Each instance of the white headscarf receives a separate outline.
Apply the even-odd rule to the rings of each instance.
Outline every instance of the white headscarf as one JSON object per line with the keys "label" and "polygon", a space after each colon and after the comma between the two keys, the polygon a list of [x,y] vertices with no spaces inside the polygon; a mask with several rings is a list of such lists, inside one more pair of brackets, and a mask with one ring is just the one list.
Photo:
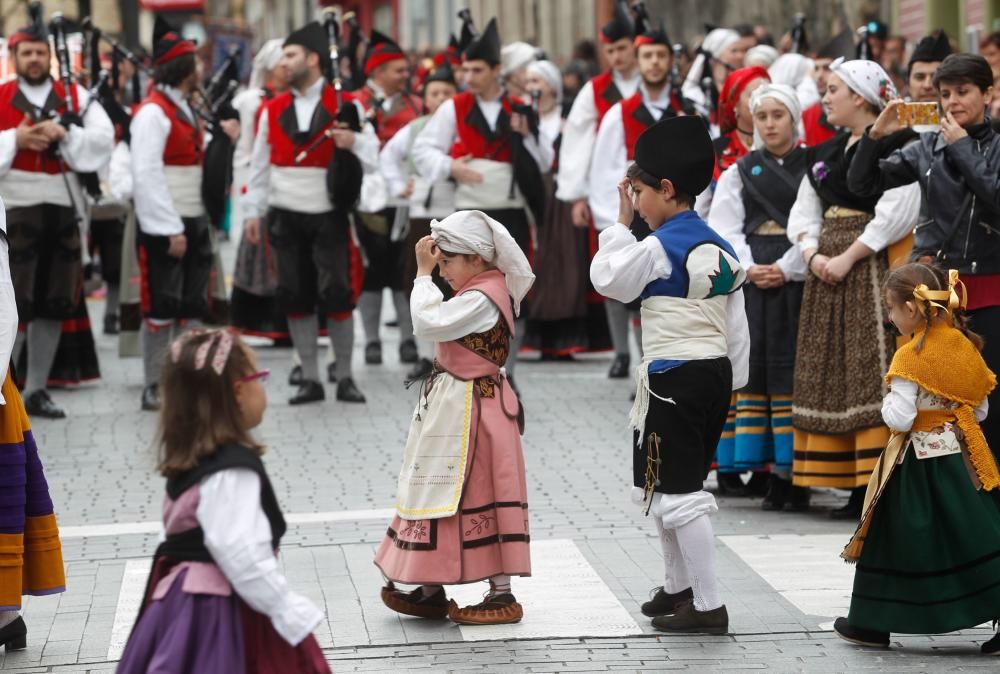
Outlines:
{"label": "white headscarf", "polygon": [[453,253],[478,255],[505,275],[506,286],[513,300],[515,316],[519,314],[521,302],[533,284],[535,277],[527,259],[505,226],[478,210],[465,210],[456,212],[440,220],[431,220],[431,236],[442,250]]}
{"label": "white headscarf", "polygon": [[773,83],[778,84],[786,84],[795,89],[801,108],[805,109],[820,101],[819,92],[811,75],[814,67],[814,62],[800,54],[788,53],[779,57],[769,69],[769,74]]}
{"label": "white headscarf", "polygon": [[[799,129],[801,118],[801,108],[795,91],[786,84],[777,84],[769,83],[755,89],[751,95],[749,106],[751,114],[755,114],[762,101],[766,98],[771,98],[784,105],[789,112],[792,119],[793,137],[796,142],[799,137]],[[765,147],[763,140],[757,130],[755,123],[753,149],[757,150]]]}
{"label": "white headscarf", "polygon": [[889,101],[899,96],[890,77],[880,65],[872,61],[866,60],[846,60],[842,57],[834,61],[830,67],[831,71],[839,77],[850,89],[880,110],[884,109]]}
{"label": "white headscarf", "polygon": [[770,68],[779,58],[779,52],[771,45],[757,45],[747,50],[744,60],[744,67],[759,66],[766,68]]}
{"label": "white headscarf", "polygon": [[558,67],[550,61],[546,60],[540,60],[532,63],[528,66],[527,70],[529,74],[536,75],[545,81],[555,94],[555,99],[557,103],[561,103],[563,96],[562,78],[561,73]]}
{"label": "white headscarf", "polygon": [[272,39],[264,43],[258,51],[254,58],[253,63],[252,70],[248,85],[250,89],[260,89],[265,83],[265,74],[275,68],[280,61],[283,49],[282,50],[283,39]]}
{"label": "white headscarf", "polygon": [[514,42],[504,45],[501,49],[501,76],[505,77],[529,65],[537,59],[538,51],[534,46],[524,42]]}
{"label": "white headscarf", "polygon": [[708,33],[703,40],[699,51],[688,72],[685,82],[685,86],[699,87],[703,78],[711,76],[711,69],[706,68],[706,58],[702,51],[707,51],[717,58],[729,47],[741,38],[735,30],[721,28],[717,28]]}

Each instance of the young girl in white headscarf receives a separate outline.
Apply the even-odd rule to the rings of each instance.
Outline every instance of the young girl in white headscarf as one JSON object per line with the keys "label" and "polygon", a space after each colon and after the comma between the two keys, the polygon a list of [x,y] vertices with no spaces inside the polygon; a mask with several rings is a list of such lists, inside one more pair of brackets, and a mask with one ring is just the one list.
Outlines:
{"label": "young girl in white headscarf", "polygon": [[747,272],[748,282],[744,288],[750,333],[749,382],[736,396],[735,442],[721,445],[717,457],[720,472],[761,471],[771,467],[768,490],[762,505],[765,510],[802,510],[809,506],[809,490],[791,488],[792,450],[791,410],[794,356],[803,287],[806,274],[805,265],[787,237],[788,217],[806,169],[805,150],[799,143],[800,106],[794,89],[784,84],[765,84],[754,91],[749,101],[754,128],[754,149],[725,171],[719,178],[707,224],[729,241]]}
{"label": "young girl in white headscarf", "polygon": [[[535,280],[528,261],[505,227],[480,211],[460,211],[430,225],[432,234],[416,244],[417,274],[410,302],[415,335],[436,342],[434,370],[422,383],[407,442],[398,482],[396,514],[374,560],[388,581],[381,594],[384,605],[401,614],[432,619],[448,618],[460,624],[497,624],[519,622],[524,611],[511,592],[511,576],[530,576],[526,478],[520,436],[524,415],[504,368],[521,302]],[[447,598],[443,585],[471,583],[489,579],[490,588],[482,603],[462,608]],[[456,296],[446,301],[430,275],[435,265]],[[395,583],[419,586],[410,591],[397,590]]]}

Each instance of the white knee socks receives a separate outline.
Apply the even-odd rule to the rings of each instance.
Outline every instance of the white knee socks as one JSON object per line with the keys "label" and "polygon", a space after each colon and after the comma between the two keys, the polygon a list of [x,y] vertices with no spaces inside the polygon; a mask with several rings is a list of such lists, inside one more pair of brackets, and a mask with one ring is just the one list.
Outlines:
{"label": "white knee socks", "polygon": [[695,608],[699,611],[708,611],[718,608],[723,605],[719,595],[716,565],[716,554],[714,542],[714,533],[710,518],[706,515],[700,515],[675,530],[677,541],[691,582]]}

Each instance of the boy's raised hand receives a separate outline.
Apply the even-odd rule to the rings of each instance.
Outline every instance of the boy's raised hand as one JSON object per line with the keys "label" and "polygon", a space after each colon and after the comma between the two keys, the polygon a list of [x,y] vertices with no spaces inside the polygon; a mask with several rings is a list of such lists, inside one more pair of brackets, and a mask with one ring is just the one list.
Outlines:
{"label": "boy's raised hand", "polygon": [[628,178],[624,178],[618,183],[619,205],[618,222],[628,227],[631,225],[634,215],[634,207],[631,194],[631,184]]}
{"label": "boy's raised hand", "polygon": [[420,239],[415,246],[415,252],[417,264],[417,276],[426,276],[431,274],[439,259],[440,253],[432,236],[428,235]]}

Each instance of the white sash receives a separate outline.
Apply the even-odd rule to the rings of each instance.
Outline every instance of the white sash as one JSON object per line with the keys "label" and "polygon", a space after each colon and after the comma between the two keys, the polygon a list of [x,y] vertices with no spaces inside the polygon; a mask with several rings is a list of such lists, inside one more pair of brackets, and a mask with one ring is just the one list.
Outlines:
{"label": "white sash", "polygon": [[461,381],[446,373],[435,376],[429,395],[420,397],[411,424],[398,480],[396,511],[400,518],[410,520],[448,518],[457,512],[463,489],[469,450],[473,401],[473,381]]}
{"label": "white sash", "polygon": [[176,212],[180,217],[199,217],[205,213],[201,192],[202,184],[202,165],[183,166],[165,165],[164,172],[168,190]]}
{"label": "white sash", "polygon": [[522,208],[525,204],[523,197],[515,184],[514,199],[510,198],[510,189],[513,172],[512,164],[486,159],[472,159],[466,165],[483,176],[483,181],[479,183],[458,183],[455,194],[455,209],[488,210]]}

